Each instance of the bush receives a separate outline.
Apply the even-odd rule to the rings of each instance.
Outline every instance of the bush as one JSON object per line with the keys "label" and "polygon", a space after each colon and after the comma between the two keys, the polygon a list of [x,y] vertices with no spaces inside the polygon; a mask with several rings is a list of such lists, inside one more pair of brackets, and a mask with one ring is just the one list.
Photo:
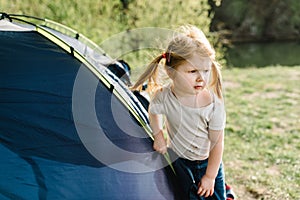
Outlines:
{"label": "bush", "polygon": [[[99,45],[108,38],[125,31],[129,32],[134,29],[146,27],[155,27],[173,29],[184,24],[192,24],[197,26],[202,29],[205,34],[211,39],[212,43],[216,46],[220,47],[217,43],[218,37],[209,33],[209,28],[213,14],[209,15],[211,8],[207,0],[202,0],[196,1],[190,0],[186,1],[178,0],[171,1],[165,0],[140,1],[136,0],[83,0],[54,1],[50,0],[14,0],[8,1],[4,0],[0,0],[1,12],[30,15],[38,17],[50,19],[66,25],[85,35]],[[139,66],[141,67],[152,59],[149,55],[153,54],[153,49],[144,50],[139,51],[124,55],[120,58],[127,60],[133,69]],[[135,45],[132,49],[139,49],[139,42],[135,36],[124,39]],[[223,53],[218,47],[218,57],[222,58]]]}

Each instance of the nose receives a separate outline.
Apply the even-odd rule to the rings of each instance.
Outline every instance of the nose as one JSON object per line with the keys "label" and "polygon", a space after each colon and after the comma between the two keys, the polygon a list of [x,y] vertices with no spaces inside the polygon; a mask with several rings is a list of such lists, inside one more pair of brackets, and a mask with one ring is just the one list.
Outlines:
{"label": "nose", "polygon": [[202,74],[199,72],[197,73],[196,82],[202,82],[203,80]]}

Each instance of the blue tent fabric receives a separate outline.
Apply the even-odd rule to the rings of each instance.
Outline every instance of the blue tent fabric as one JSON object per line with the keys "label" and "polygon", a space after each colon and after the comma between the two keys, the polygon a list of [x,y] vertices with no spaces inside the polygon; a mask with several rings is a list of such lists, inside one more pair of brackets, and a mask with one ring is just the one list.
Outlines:
{"label": "blue tent fabric", "polygon": [[[119,161],[115,160],[108,164],[100,161],[84,144],[78,132],[76,123],[97,134],[104,134],[115,146],[126,151],[141,154],[153,151],[152,142],[141,125],[117,97],[82,63],[57,45],[34,30],[28,31],[4,31],[0,29],[0,156],[0,199],[128,199],[132,200],[137,199],[149,200],[158,199],[177,199],[173,173],[168,166],[160,169],[142,173],[133,173],[116,169],[109,164],[117,164],[129,168],[133,167],[136,161],[128,162]],[[88,78],[82,95],[89,94],[89,81],[96,82],[95,105],[96,114],[101,130],[91,123],[83,121],[75,121],[73,113],[73,95],[75,81],[80,68]],[[79,42],[75,39],[64,35],[70,45],[74,42],[74,48],[81,48]],[[165,162],[164,158],[157,154],[156,157],[145,157],[151,162]],[[102,145],[97,140],[93,141],[90,137],[92,145]],[[127,131],[133,132],[135,136],[128,135]],[[117,110],[117,117],[113,114]],[[110,155],[109,150],[105,154]]]}

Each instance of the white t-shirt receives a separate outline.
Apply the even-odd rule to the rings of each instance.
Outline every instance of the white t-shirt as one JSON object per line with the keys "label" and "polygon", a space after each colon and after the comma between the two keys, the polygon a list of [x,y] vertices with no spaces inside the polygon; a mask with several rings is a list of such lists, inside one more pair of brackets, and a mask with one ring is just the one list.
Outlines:
{"label": "white t-shirt", "polygon": [[153,114],[163,114],[166,118],[166,126],[170,139],[170,148],[181,157],[191,160],[203,160],[209,157],[210,143],[208,129],[215,130],[221,130],[225,129],[226,117],[224,102],[212,93],[213,102],[207,106],[196,108],[189,107],[181,104],[172,92],[170,86],[168,86],[159,91],[157,91],[150,103],[149,108],[149,112]]}

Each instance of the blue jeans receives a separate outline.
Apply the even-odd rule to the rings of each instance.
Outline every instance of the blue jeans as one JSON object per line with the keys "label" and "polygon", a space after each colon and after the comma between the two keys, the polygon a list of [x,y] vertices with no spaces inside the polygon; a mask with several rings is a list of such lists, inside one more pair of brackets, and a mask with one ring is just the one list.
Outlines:
{"label": "blue jeans", "polygon": [[219,170],[217,176],[215,180],[214,194],[211,196],[206,198],[197,194],[198,186],[198,184],[203,176],[205,175],[208,162],[208,159],[201,161],[190,161],[182,158],[178,158],[173,164],[179,183],[180,186],[183,191],[183,199],[196,200],[225,200],[226,198],[225,181],[223,167],[222,162],[220,165]]}

